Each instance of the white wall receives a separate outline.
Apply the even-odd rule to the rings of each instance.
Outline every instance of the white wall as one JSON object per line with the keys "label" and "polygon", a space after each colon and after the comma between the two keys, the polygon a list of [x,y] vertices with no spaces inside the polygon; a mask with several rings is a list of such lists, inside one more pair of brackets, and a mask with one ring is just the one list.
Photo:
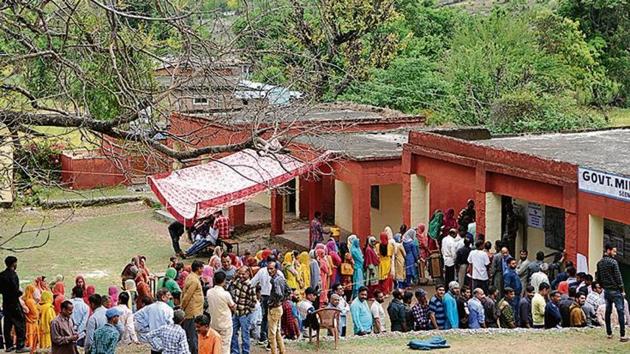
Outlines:
{"label": "white wall", "polygon": [[402,222],[402,186],[399,184],[391,184],[389,185],[380,185],[380,208],[378,209],[371,208],[370,214],[371,220],[371,234],[378,237],[378,236],[385,226],[389,225],[393,230],[397,230]]}
{"label": "white wall", "polygon": [[501,239],[501,222],[502,210],[501,195],[495,194],[496,193],[486,192],[486,228],[485,239],[493,243],[494,246],[495,241]]}
{"label": "white wall", "polygon": [[352,221],[352,189],[350,185],[344,182],[335,179],[335,224],[339,227],[347,231],[352,232],[353,228]]}
{"label": "white wall", "polygon": [[[429,204],[430,202],[429,184],[424,177],[413,174],[410,177],[410,187],[411,191],[410,196],[410,216],[411,226],[415,226],[421,223],[428,225],[430,216]],[[395,230],[397,229],[393,228],[391,229]]]}
{"label": "white wall", "polygon": [[[515,204],[518,204],[523,211],[523,217],[524,215],[523,223],[523,227],[527,227],[527,245],[524,245],[528,251],[529,255],[529,259],[535,259],[535,255],[537,251],[542,251],[546,254],[557,252],[557,250],[546,247],[545,244],[544,229],[535,228],[527,226],[527,213],[528,201],[519,199],[515,199]],[[517,239],[517,250],[519,245],[523,246],[522,242],[523,240],[522,233],[519,229],[519,235]]]}

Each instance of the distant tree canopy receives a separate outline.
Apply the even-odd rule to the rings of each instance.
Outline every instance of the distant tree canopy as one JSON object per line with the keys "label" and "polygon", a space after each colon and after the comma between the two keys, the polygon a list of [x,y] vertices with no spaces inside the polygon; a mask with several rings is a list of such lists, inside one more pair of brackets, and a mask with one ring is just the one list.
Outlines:
{"label": "distant tree canopy", "polygon": [[[251,59],[258,65],[260,79],[278,83],[300,81],[305,92],[327,100],[346,100],[392,108],[411,113],[426,112],[432,121],[471,125],[485,125],[497,132],[550,131],[601,126],[605,123],[597,108],[625,104],[627,95],[628,63],[627,12],[627,2],[610,1],[588,25],[579,16],[590,16],[578,0],[565,0],[558,9],[545,5],[514,4],[495,8],[489,14],[472,14],[448,7],[440,7],[430,0],[395,0],[389,1],[363,0],[332,2],[317,0],[282,0],[277,7],[254,6],[241,18],[240,27],[253,26],[255,35],[248,37],[240,45],[257,47],[263,55]],[[341,44],[334,35],[347,32],[355,37]],[[379,11],[375,11],[377,4],[385,6]],[[597,8],[593,3],[585,7]],[[612,22],[604,24],[604,18]]]}

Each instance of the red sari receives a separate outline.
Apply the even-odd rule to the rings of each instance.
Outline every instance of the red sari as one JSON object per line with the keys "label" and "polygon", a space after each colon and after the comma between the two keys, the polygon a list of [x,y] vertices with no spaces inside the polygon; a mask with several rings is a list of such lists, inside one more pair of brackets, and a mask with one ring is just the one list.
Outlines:
{"label": "red sari", "polygon": [[321,284],[320,301],[323,305],[328,303],[328,294],[330,279],[330,275],[331,271],[329,267],[328,260],[325,253],[326,253],[322,247],[316,250],[317,261],[319,265]]}
{"label": "red sari", "polygon": [[[365,281],[368,288],[368,298],[370,299],[374,297],[374,291],[379,288],[379,258],[371,244],[368,244],[365,249],[364,254],[364,266],[366,270],[366,274]],[[374,240],[375,244],[375,240],[372,236],[369,240]]]}

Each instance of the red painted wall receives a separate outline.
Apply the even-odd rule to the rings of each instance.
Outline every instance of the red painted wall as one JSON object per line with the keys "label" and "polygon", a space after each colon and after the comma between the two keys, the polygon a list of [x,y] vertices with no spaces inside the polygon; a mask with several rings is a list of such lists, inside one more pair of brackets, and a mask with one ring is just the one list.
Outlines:
{"label": "red painted wall", "polygon": [[489,172],[486,177],[487,191],[502,195],[508,196],[558,208],[564,208],[563,188],[559,186],[547,184],[531,180],[508,175],[493,173]]}
{"label": "red painted wall", "polygon": [[578,194],[578,233],[577,248],[578,252],[588,255],[589,219],[589,214],[622,223],[626,224],[630,224],[630,203],[625,202],[618,200],[579,191]]}
{"label": "red painted wall", "polygon": [[80,158],[74,158],[62,153],[61,158],[62,167],[61,180],[62,184],[68,188],[75,189],[86,189],[109,186],[113,186],[130,183],[130,179],[125,176],[123,172],[118,169],[111,161],[104,157]]}
{"label": "red painted wall", "polygon": [[430,214],[437,209],[441,209],[445,211],[449,208],[455,209],[456,214],[466,205],[467,199],[475,199],[475,169],[468,167],[422,156],[415,156],[413,170],[417,174],[425,177],[429,184],[430,192]]}

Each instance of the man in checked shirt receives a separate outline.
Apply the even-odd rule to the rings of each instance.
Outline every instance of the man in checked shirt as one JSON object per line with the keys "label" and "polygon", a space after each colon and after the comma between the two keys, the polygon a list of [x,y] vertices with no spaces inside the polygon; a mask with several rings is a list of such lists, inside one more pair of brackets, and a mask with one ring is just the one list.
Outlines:
{"label": "man in checked shirt", "polygon": [[605,254],[601,260],[597,263],[597,269],[596,276],[597,280],[601,285],[604,290],[606,304],[605,319],[606,330],[609,340],[613,337],[611,322],[611,316],[613,305],[614,304],[617,310],[620,329],[620,342],[628,342],[628,337],[625,336],[624,309],[624,300],[625,294],[623,282],[618,264],[614,257],[617,255],[617,249],[610,244],[606,244],[605,249]]}
{"label": "man in checked shirt", "polygon": [[[250,269],[246,266],[242,266],[237,272],[235,279],[231,283],[229,290],[236,305],[232,318],[233,330],[231,342],[232,353],[236,353],[249,354],[250,342],[250,336],[249,329],[256,303],[256,296],[255,287],[250,284]],[[242,343],[239,350],[239,331],[240,329]]]}

